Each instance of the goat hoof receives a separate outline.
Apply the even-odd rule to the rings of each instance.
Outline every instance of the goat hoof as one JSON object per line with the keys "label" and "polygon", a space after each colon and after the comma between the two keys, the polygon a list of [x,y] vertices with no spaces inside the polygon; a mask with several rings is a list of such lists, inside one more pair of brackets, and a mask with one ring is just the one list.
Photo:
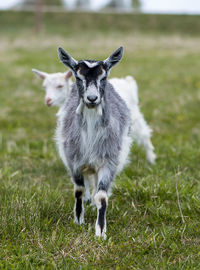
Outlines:
{"label": "goat hoof", "polygon": [[156,154],[153,152],[149,152],[151,153],[148,153],[147,157],[147,161],[151,164],[154,165],[156,162]]}
{"label": "goat hoof", "polygon": [[95,237],[95,239],[99,239],[106,240],[107,237],[106,232],[104,232],[100,233],[96,232]]}
{"label": "goat hoof", "polygon": [[76,219],[74,220],[74,224],[79,225],[85,224],[84,223],[84,219],[83,219],[79,221]]}

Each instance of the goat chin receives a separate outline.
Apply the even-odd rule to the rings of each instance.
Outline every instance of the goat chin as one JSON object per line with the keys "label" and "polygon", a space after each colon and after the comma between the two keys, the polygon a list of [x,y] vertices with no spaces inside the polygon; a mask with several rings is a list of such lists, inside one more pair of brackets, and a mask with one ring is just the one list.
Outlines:
{"label": "goat chin", "polygon": [[[76,110],[76,114],[80,115],[82,113],[84,105],[83,100],[81,99],[79,104]],[[98,115],[101,116],[102,116],[103,113],[102,106],[103,105],[99,104],[96,109]]]}

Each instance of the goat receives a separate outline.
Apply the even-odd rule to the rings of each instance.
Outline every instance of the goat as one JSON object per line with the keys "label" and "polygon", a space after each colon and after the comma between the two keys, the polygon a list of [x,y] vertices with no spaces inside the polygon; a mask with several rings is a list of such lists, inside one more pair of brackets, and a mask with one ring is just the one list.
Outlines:
{"label": "goat", "polygon": [[[136,82],[132,76],[128,76],[124,78],[112,78],[108,80],[113,86],[117,92],[123,99],[126,103],[131,113],[131,133],[135,142],[139,145],[143,146],[145,150],[147,160],[152,164],[154,164],[156,156],[154,152],[154,148],[151,142],[150,138],[152,133],[152,129],[148,125],[145,120],[144,117],[140,111],[138,101],[138,88]],[[45,98],[45,102],[47,106],[57,106],[61,108],[57,114],[59,115],[63,105],[69,94],[71,90],[72,82],[71,78],[72,74],[71,70],[65,73],[56,73],[50,74],[34,69],[32,69],[36,76],[43,79],[43,86],[46,92]],[[86,193],[86,198],[89,199],[88,191]]]}
{"label": "goat", "polygon": [[63,73],[54,73],[50,74],[36,69],[32,69],[35,75],[43,80],[43,89],[44,87],[46,93],[45,96],[45,104],[50,107],[52,106],[56,106],[61,107],[64,103],[71,90],[72,80],[69,78],[72,76],[72,72],[70,71]]}
{"label": "goat", "polygon": [[69,170],[74,186],[75,201],[74,212],[74,217],[75,223],[82,224],[84,221],[84,214],[83,195],[85,191],[84,179],[91,175],[95,178],[96,192],[94,198],[97,209],[97,218],[95,228],[95,235],[101,237],[106,238],[106,211],[108,203],[108,197],[111,191],[111,185],[116,175],[121,171],[128,160],[128,156],[132,140],[130,132],[131,126],[130,112],[125,102],[117,93],[107,79],[111,68],[121,60],[123,53],[123,49],[121,46],[104,61],[88,60],[83,60],[77,61],[61,48],[58,48],[58,54],[61,61],[71,69],[76,79],[69,96],[65,104],[61,115],[59,115],[56,136],[57,143],[63,150],[61,158]]}

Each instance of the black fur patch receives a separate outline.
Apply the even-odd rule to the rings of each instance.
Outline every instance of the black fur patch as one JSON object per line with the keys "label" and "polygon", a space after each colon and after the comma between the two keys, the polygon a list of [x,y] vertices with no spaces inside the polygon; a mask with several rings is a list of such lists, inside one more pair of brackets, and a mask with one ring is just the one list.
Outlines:
{"label": "black fur patch", "polygon": [[111,184],[107,181],[103,181],[105,182],[100,181],[98,185],[98,191],[102,190],[107,192],[108,190],[109,184]]}
{"label": "black fur patch", "polygon": [[76,214],[78,221],[79,221],[82,210],[82,191],[76,191],[75,194],[76,202],[76,206],[75,211],[76,209]]}
{"label": "black fur patch", "polygon": [[84,179],[82,174],[78,173],[76,173],[73,178],[74,178],[74,182],[79,186],[84,186]]}
{"label": "black fur patch", "polygon": [[106,201],[103,197],[103,199],[101,199],[101,208],[99,210],[99,214],[98,223],[101,229],[101,234],[102,232],[105,224],[104,220],[105,218],[106,206],[107,208]]}
{"label": "black fur patch", "polygon": [[88,86],[91,82],[95,84],[96,86],[96,81],[99,75],[101,75],[104,69],[102,61],[95,61],[87,60],[88,62],[93,63],[97,62],[97,65],[93,67],[88,67],[83,60],[81,61],[79,61],[77,69],[78,69],[81,75],[83,75],[86,81],[86,86]]}

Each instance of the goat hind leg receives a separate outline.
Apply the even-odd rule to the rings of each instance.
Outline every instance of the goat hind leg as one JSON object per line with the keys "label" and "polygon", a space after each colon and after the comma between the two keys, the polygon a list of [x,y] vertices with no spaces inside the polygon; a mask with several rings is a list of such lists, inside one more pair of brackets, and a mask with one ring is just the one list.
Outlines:
{"label": "goat hind leg", "polygon": [[149,163],[153,164],[155,163],[156,155],[154,152],[154,147],[151,141],[151,137],[152,131],[150,127],[149,127],[140,111],[137,111],[137,116],[136,118],[132,120],[132,131],[133,137],[137,144],[143,146],[146,153],[146,158]]}
{"label": "goat hind leg", "polygon": [[74,183],[75,181],[74,190],[75,199],[74,212],[74,223],[79,224],[79,225],[83,223],[84,223],[84,209],[83,198],[85,191],[84,180],[82,175],[78,174],[77,176],[77,174],[73,177]]}
{"label": "goat hind leg", "polygon": [[149,163],[154,164],[156,159],[156,154],[154,152],[154,147],[150,139],[151,138],[146,138],[145,143],[143,145],[145,149],[146,153],[146,158]]}

